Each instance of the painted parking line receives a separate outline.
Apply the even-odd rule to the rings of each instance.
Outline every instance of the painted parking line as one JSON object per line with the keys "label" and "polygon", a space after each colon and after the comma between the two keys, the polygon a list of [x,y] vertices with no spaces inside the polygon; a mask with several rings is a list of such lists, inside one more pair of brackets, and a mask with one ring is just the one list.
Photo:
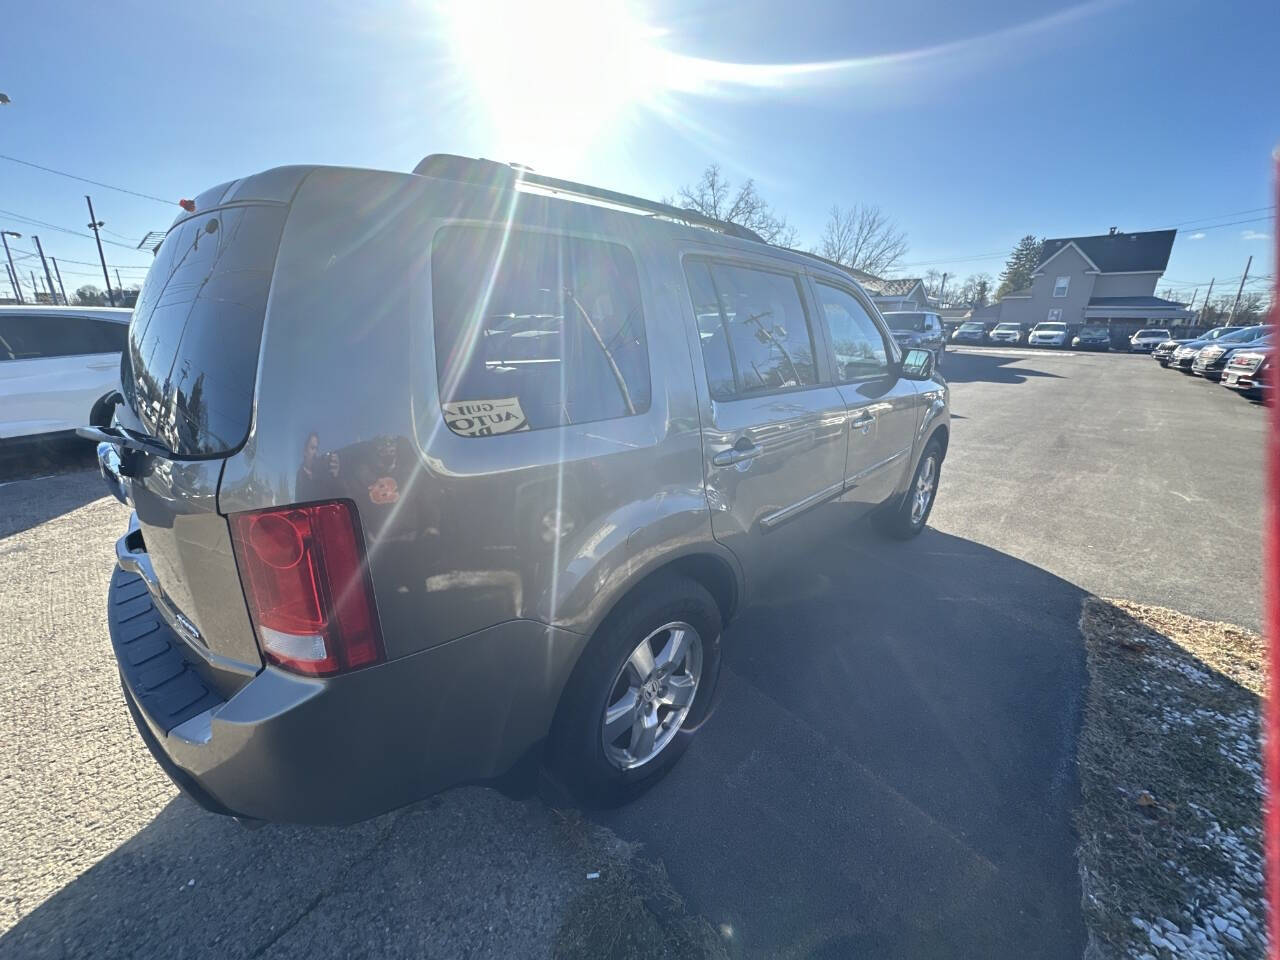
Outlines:
{"label": "painted parking line", "polygon": [[949,346],[946,352],[974,355],[1021,356],[1040,356],[1073,357],[1081,356],[1082,353],[1055,349],[985,348],[970,348]]}

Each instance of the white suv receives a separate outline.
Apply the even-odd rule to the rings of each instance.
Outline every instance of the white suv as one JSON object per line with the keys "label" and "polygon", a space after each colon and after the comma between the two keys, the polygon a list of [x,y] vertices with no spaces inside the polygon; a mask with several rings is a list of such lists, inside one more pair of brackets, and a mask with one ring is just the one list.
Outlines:
{"label": "white suv", "polygon": [[92,407],[99,398],[120,386],[120,354],[125,344],[131,309],[31,306],[0,306],[0,440],[68,432],[88,422]]}
{"label": "white suv", "polygon": [[1068,329],[1066,323],[1054,321],[1046,321],[1036,325],[1028,336],[1028,344],[1034,346],[1042,346],[1065,347],[1068,342]]}

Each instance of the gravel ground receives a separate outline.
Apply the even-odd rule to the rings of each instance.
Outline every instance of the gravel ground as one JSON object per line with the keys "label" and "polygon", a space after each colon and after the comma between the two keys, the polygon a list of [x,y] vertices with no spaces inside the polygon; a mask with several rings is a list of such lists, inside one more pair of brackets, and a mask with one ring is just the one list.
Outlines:
{"label": "gravel ground", "polygon": [[123,703],[106,632],[105,589],[113,562],[112,545],[127,521],[127,509],[101,495],[101,480],[88,471],[0,485],[0,678],[0,741],[6,745],[0,772],[0,957],[296,957],[369,955],[383,957],[707,956],[718,951],[718,935],[686,911],[659,866],[643,860],[608,831],[558,813],[537,800],[518,801],[481,787],[459,789],[361,825],[329,829],[269,826],[252,831],[201,810],[178,793],[145,750]]}
{"label": "gravel ground", "polygon": [[1262,858],[1260,720],[1266,646],[1259,635],[1227,624],[1207,622],[1156,607],[1090,598],[1081,619],[1091,678],[1080,751],[1082,801],[1077,816],[1086,919],[1091,933],[1089,957],[1106,958],[1219,960],[1263,957],[1265,948]]}

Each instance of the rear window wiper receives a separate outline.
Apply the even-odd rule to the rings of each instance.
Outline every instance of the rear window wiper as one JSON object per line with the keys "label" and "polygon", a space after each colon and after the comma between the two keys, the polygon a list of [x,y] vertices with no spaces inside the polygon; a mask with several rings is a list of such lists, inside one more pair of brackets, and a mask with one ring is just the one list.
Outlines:
{"label": "rear window wiper", "polygon": [[105,442],[124,449],[142,453],[157,454],[166,457],[171,456],[168,448],[160,441],[151,437],[136,434],[119,427],[82,426],[75,429],[78,436],[97,442]]}

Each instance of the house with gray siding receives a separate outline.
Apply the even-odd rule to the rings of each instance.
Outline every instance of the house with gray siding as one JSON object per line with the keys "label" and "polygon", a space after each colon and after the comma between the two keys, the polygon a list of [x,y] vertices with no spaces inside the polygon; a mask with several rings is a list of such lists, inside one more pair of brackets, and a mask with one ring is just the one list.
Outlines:
{"label": "house with gray siding", "polygon": [[1029,328],[1044,321],[1061,321],[1074,330],[1086,324],[1107,324],[1115,334],[1126,334],[1142,327],[1165,327],[1188,322],[1192,316],[1185,304],[1155,297],[1155,289],[1168,263],[1177,230],[1123,233],[1113,229],[1106,235],[1047,239],[1043,244],[1042,255],[1029,287],[1006,294],[999,302],[995,318],[990,322],[1018,322]]}

